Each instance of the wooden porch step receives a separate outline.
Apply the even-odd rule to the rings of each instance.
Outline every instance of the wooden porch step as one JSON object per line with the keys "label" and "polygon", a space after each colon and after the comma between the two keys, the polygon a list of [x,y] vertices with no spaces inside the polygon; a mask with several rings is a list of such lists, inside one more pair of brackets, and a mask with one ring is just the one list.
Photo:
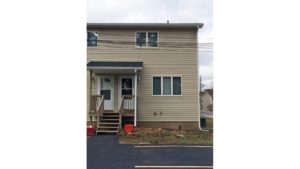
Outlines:
{"label": "wooden porch step", "polygon": [[118,129],[120,127],[118,126],[98,126],[98,129],[103,128],[104,129],[105,128],[109,128]]}
{"label": "wooden porch step", "polygon": [[117,113],[105,113],[104,112],[103,117],[108,116],[113,116],[117,117],[118,116],[119,118],[119,114]]}
{"label": "wooden porch step", "polygon": [[119,119],[117,119],[105,118],[106,119],[102,119],[102,121],[119,121]]}
{"label": "wooden porch step", "polygon": [[119,113],[104,113],[103,116],[119,116]]}
{"label": "wooden porch step", "polygon": [[104,115],[101,117],[114,117],[119,118],[119,115]]}
{"label": "wooden porch step", "polygon": [[116,130],[98,130],[95,132],[100,133],[118,133],[120,131]]}
{"label": "wooden porch step", "polygon": [[101,119],[101,121],[104,120],[111,120],[109,119],[114,120],[119,120],[119,116],[118,118],[116,117],[105,117]]}
{"label": "wooden porch step", "polygon": [[109,111],[105,111],[102,113],[107,114],[119,114],[119,112]]}
{"label": "wooden porch step", "polygon": [[108,124],[109,125],[119,125],[121,123],[117,122],[102,122],[102,121],[98,124],[102,125],[100,124],[104,125]]}

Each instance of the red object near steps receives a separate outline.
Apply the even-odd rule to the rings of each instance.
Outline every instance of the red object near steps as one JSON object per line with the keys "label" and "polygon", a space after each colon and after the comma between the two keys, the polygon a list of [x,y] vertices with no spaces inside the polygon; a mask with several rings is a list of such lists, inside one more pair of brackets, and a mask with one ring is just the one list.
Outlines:
{"label": "red object near steps", "polygon": [[94,134],[94,128],[92,127],[87,127],[87,136],[93,136]]}
{"label": "red object near steps", "polygon": [[124,129],[125,133],[128,134],[132,133],[133,128],[134,128],[133,124],[125,124]]}

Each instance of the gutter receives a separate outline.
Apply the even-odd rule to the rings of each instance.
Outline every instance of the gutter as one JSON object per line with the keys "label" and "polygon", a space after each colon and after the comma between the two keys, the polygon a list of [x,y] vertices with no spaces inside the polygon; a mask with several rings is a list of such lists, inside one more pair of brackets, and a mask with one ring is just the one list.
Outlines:
{"label": "gutter", "polygon": [[87,23],[87,27],[90,28],[197,28],[195,29],[201,28],[203,27],[203,23]]}

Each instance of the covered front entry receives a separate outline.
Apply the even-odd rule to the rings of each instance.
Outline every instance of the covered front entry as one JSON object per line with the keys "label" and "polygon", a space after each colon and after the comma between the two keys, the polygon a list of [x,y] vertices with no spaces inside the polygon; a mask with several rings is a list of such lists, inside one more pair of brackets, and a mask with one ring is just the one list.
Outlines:
{"label": "covered front entry", "polygon": [[109,110],[117,112],[122,103],[121,104],[123,96],[127,97],[123,100],[124,102],[124,109],[133,110],[134,108],[134,100],[130,99],[125,99],[130,96],[134,97],[135,95],[135,75],[103,75],[99,74],[101,75],[96,75],[97,79],[97,86],[96,84],[97,91],[97,95],[105,96],[104,97],[104,110]]}
{"label": "covered front entry", "polygon": [[90,74],[89,89],[89,95],[90,97],[89,102],[90,108],[89,112],[89,116],[95,116],[97,124],[97,132],[118,132],[122,126],[122,119],[127,118],[132,118],[132,122],[136,127],[137,111],[137,96],[138,72],[143,69],[143,62],[108,62],[106,61],[102,62],[96,61],[98,62],[89,62],[87,66]]}

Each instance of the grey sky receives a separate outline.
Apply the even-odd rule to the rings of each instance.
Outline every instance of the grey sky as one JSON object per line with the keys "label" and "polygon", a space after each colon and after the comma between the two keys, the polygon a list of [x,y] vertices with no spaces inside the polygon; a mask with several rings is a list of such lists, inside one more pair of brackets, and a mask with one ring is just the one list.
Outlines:
{"label": "grey sky", "polygon": [[[131,22],[133,23],[138,22],[161,22],[165,23],[168,19],[171,23],[180,22],[200,22],[204,23],[204,27],[200,31],[198,36],[199,38],[199,43],[212,43],[213,39],[212,28],[212,0],[87,0],[87,22]],[[210,48],[200,44],[199,52],[200,60],[200,73],[202,77],[202,81],[205,85],[205,88],[211,88],[212,86],[213,70],[212,72],[213,59],[212,44]]]}

